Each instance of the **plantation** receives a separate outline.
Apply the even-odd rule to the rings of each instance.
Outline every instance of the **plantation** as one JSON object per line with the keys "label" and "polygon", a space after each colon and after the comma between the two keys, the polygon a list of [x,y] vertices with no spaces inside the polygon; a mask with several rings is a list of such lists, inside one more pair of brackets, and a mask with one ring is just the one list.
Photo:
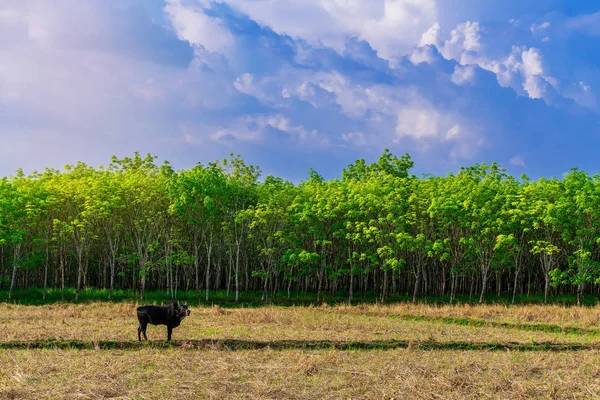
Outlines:
{"label": "plantation", "polygon": [[[397,157],[387,151],[372,165],[360,160],[344,169],[341,179],[327,181],[311,169],[306,180],[297,185],[269,175],[261,180],[259,167],[245,164],[239,156],[177,172],[167,163],[157,166],[153,156],[112,159],[107,167],[94,168],[80,162],[61,171],[49,169],[26,176],[22,173],[0,180],[0,289],[5,299],[26,301],[22,291],[39,287],[43,301],[49,289],[60,289],[62,299],[79,301],[82,289],[103,289],[108,300],[116,289],[134,292],[144,299],[146,290],[157,290],[174,299],[179,292],[196,291],[196,299],[211,300],[212,293],[224,292],[226,298],[236,302],[248,292],[260,292],[261,301],[311,297],[317,303],[341,297],[359,302],[375,295],[380,303],[393,299],[438,298],[450,303],[466,297],[484,302],[489,295],[510,297],[512,301],[539,296],[574,296],[580,304],[585,295],[597,296],[599,288],[600,179],[574,169],[559,179],[515,179],[496,164],[475,165],[444,177],[410,175],[413,164],[408,155]],[[75,286],[74,297],[65,291]]]}

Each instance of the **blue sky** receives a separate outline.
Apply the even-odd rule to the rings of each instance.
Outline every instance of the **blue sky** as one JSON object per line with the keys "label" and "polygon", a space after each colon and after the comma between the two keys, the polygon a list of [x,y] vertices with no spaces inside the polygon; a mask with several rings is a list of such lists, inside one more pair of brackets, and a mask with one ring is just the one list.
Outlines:
{"label": "blue sky", "polygon": [[600,109],[597,98],[600,88],[600,4],[590,1],[552,0],[526,1],[448,0],[90,0],[28,1],[0,0],[0,175],[12,174],[19,167],[27,172],[82,161],[95,165],[107,163],[111,155],[127,156],[136,151],[154,154],[180,168],[221,158],[232,152],[241,154],[246,161],[261,166],[263,172],[299,182],[311,166],[327,178],[339,176],[342,168],[359,158],[374,160],[386,147],[398,155],[409,153],[415,162],[414,173],[442,174],[478,162],[500,162],[512,175],[558,176],[576,166],[592,173],[600,171]]}

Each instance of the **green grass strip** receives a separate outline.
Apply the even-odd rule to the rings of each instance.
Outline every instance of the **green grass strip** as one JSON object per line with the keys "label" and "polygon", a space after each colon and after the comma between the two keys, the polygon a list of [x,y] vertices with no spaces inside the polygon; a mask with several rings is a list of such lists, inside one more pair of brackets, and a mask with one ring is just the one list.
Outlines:
{"label": "green grass strip", "polygon": [[[385,315],[386,318],[396,318],[404,321],[419,322],[433,322],[451,325],[458,325],[471,327],[513,329],[517,330],[566,334],[583,335],[600,336],[600,330],[569,326],[563,326],[555,324],[533,323],[517,323],[493,321],[476,319],[453,317],[425,316],[404,314],[402,315]],[[376,313],[373,313],[374,316],[380,316]]]}

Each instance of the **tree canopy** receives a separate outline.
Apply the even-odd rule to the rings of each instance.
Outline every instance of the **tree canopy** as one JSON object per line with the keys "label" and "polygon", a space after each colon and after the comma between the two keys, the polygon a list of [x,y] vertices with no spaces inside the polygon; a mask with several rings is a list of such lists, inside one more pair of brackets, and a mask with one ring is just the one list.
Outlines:
{"label": "tree canopy", "polygon": [[25,176],[22,172],[0,179],[0,286],[9,288],[9,297],[16,287],[77,287],[77,294],[87,287],[126,288],[138,291],[142,299],[147,288],[164,290],[175,298],[178,290],[194,289],[208,300],[211,290],[225,290],[238,300],[241,292],[260,289],[264,300],[281,292],[287,296],[314,291],[320,300],[329,294],[346,293],[349,299],[374,293],[384,302],[390,294],[404,294],[415,300],[422,295],[449,296],[451,301],[459,294],[470,294],[484,301],[488,292],[511,294],[538,292],[548,297],[552,292],[595,293],[600,286],[600,176],[573,169],[559,179],[512,178],[499,164],[477,164],[443,177],[411,175],[413,162],[408,153],[398,158],[387,150],[373,164],[358,160],[342,171],[341,179],[325,180],[318,172],[309,169],[306,180],[295,184],[270,175],[261,180],[260,167],[246,164],[239,155],[176,172],[168,162],[158,166],[153,155],[113,158],[108,166],[96,168],[80,163]]}

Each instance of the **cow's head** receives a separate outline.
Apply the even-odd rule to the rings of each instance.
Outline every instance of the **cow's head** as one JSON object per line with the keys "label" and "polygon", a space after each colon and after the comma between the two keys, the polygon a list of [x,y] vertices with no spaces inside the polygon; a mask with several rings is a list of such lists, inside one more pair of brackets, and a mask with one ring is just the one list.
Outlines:
{"label": "cow's head", "polygon": [[178,303],[173,303],[175,314],[178,318],[182,319],[190,315],[191,312],[186,304],[178,305],[176,304]]}

